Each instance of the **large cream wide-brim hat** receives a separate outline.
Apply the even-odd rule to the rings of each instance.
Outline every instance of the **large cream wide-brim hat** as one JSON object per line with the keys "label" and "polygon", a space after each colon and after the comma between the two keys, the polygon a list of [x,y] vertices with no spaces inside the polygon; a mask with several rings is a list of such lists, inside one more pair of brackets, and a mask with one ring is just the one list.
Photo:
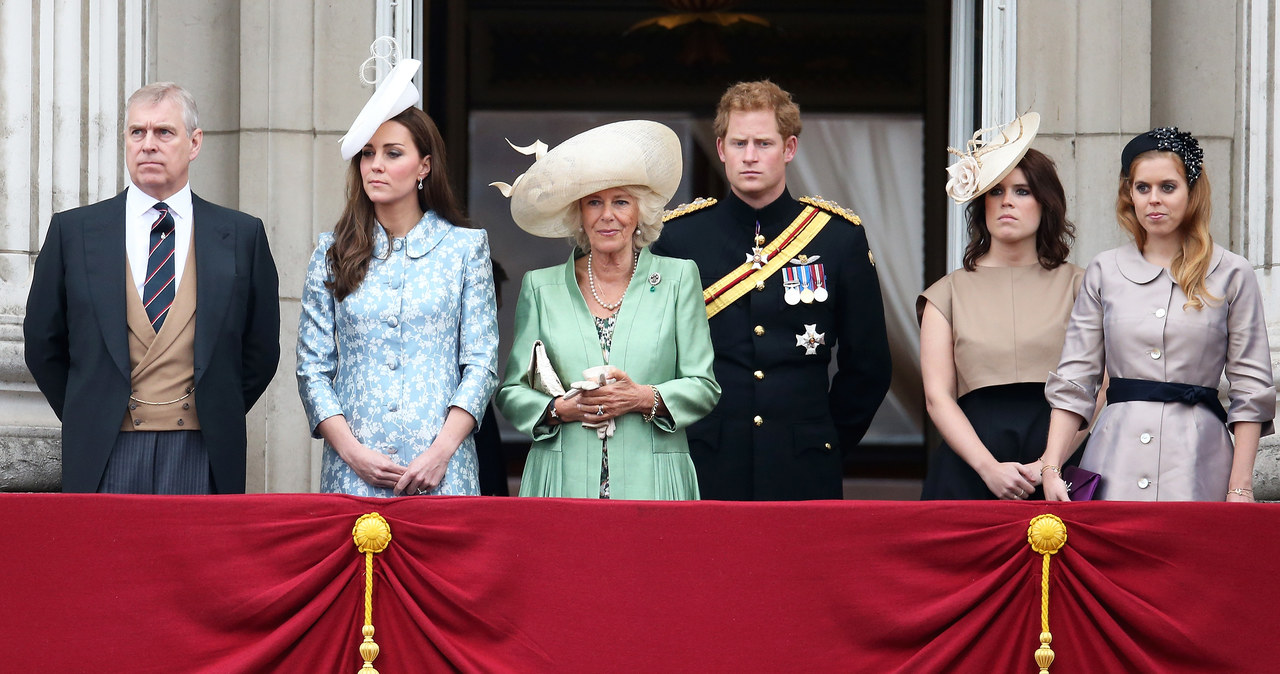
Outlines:
{"label": "large cream wide-brim hat", "polygon": [[632,120],[608,124],[580,133],[548,151],[511,185],[511,215],[518,226],[537,237],[560,238],[574,236],[573,224],[579,220],[571,216],[581,198],[609,188],[642,185],[660,196],[664,204],[673,197],[681,180],[683,160],[679,138],[671,129],[660,123],[644,120]]}
{"label": "large cream wide-brim hat", "polygon": [[360,112],[347,133],[340,139],[342,159],[350,161],[369,141],[381,125],[418,102],[420,94],[413,80],[421,65],[419,61],[414,59],[403,59],[398,62],[376,89],[373,95]]}
{"label": "large cream wide-brim hat", "polygon": [[950,178],[947,184],[947,192],[957,204],[963,204],[985,193],[1002,180],[1014,169],[1025,155],[1038,130],[1040,115],[1035,112],[1029,112],[998,129],[990,140],[974,149],[971,144],[968,152],[960,155],[960,160],[948,167]]}

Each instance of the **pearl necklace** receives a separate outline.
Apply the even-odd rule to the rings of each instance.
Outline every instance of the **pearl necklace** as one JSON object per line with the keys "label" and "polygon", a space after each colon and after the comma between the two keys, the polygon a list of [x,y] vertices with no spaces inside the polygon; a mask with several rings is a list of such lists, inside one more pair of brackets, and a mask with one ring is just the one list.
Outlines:
{"label": "pearl necklace", "polygon": [[[588,275],[590,292],[597,303],[608,311],[616,313],[625,298],[625,287],[622,295],[617,302],[612,304],[604,302],[598,293],[594,276],[592,260],[593,258],[593,252],[588,252]],[[633,280],[638,264],[639,251],[636,251],[633,259],[633,265],[627,285],[629,287],[631,280]]]}

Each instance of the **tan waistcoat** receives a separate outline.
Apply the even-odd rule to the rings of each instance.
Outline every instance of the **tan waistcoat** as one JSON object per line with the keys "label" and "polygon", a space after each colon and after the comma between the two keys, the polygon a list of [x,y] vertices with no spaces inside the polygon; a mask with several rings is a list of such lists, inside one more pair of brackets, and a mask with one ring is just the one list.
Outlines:
{"label": "tan waistcoat", "polygon": [[125,274],[127,286],[127,319],[132,391],[127,411],[122,422],[122,431],[146,430],[150,431],[195,430],[200,429],[194,393],[194,352],[196,293],[195,251],[194,240],[189,250],[182,279],[173,303],[158,334],[152,327],[131,275]]}

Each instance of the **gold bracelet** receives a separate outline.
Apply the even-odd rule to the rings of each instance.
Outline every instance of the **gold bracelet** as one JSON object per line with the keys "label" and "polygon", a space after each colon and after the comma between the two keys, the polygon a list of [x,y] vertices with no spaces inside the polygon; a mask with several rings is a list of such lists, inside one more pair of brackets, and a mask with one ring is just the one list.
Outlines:
{"label": "gold bracelet", "polygon": [[1228,490],[1227,495],[1235,494],[1243,497],[1246,496],[1253,497],[1253,490],[1245,488],[1236,488]]}
{"label": "gold bracelet", "polygon": [[658,389],[654,386],[650,385],[653,392],[653,404],[649,413],[647,414],[642,413],[642,417],[645,422],[653,422],[656,417],[661,398]]}
{"label": "gold bracelet", "polygon": [[1046,470],[1052,470],[1060,476],[1061,476],[1061,472],[1058,466],[1053,464],[1046,464],[1042,468],[1040,472],[1042,478]]}

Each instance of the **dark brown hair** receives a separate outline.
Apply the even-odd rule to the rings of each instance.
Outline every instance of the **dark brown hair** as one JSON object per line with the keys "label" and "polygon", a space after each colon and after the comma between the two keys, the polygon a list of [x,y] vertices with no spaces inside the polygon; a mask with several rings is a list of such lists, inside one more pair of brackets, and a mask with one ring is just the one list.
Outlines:
{"label": "dark brown hair", "polygon": [[[1188,186],[1188,202],[1180,227],[1184,233],[1181,249],[1171,262],[1170,272],[1188,299],[1183,308],[1202,309],[1205,303],[1215,304],[1223,299],[1210,294],[1206,287],[1206,278],[1213,255],[1213,243],[1210,231],[1211,209],[1211,188],[1207,169],[1201,168],[1197,181]],[[1128,175],[1121,174],[1115,213],[1119,223],[1131,236],[1140,251],[1144,250],[1147,236],[1137,217],[1132,197],[1133,182],[1131,176],[1140,162],[1156,157],[1167,157],[1174,161],[1185,182],[1187,178],[1185,164],[1176,152],[1156,150],[1138,154],[1127,168]]]}
{"label": "dark brown hair", "polygon": [[729,117],[732,112],[749,112],[761,110],[770,110],[774,112],[777,128],[784,141],[791,136],[799,136],[802,128],[799,106],[793,102],[791,95],[766,78],[762,81],[740,82],[726,90],[718,104],[713,126],[717,138],[724,138],[727,133]]}
{"label": "dark brown hair", "polygon": [[[1039,262],[1044,269],[1053,269],[1065,262],[1075,238],[1075,227],[1066,217],[1066,203],[1065,192],[1057,174],[1053,160],[1046,155],[1034,149],[1029,149],[1016,168],[1021,169],[1031,193],[1041,207],[1041,216],[1036,235],[1036,246]],[[986,224],[986,193],[973,199],[966,208],[967,226],[970,241],[963,256],[963,267],[972,272],[976,267],[976,261],[990,250],[991,236]]]}
{"label": "dark brown hair", "polygon": [[[366,275],[372,256],[375,224],[374,205],[364,190],[361,169],[362,153],[358,153],[350,162],[347,173],[346,206],[334,228],[334,242],[326,254],[331,280],[325,282],[336,300],[341,301],[358,288]],[[469,222],[457,202],[449,185],[444,143],[436,125],[426,113],[413,106],[389,120],[401,124],[408,130],[421,157],[431,156],[431,167],[423,188],[417,192],[420,207],[424,212],[430,210],[455,226],[470,227]]]}

